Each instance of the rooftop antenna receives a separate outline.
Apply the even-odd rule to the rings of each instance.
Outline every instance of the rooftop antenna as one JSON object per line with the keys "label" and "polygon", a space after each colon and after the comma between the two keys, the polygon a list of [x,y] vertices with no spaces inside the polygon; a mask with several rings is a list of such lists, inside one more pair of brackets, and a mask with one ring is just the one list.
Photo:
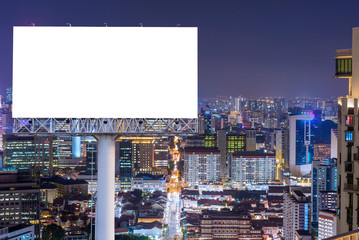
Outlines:
{"label": "rooftop antenna", "polygon": [[139,23],[139,26],[143,27],[143,23]]}
{"label": "rooftop antenna", "polygon": [[66,23],[66,26],[67,24],[70,28],[72,26],[71,23]]}

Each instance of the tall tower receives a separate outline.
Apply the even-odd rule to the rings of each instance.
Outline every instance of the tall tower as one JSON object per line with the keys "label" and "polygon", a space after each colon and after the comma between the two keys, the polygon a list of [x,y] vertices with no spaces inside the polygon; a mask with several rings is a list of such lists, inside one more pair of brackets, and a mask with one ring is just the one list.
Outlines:
{"label": "tall tower", "polygon": [[336,72],[335,76],[338,78],[349,78],[349,93],[347,97],[340,97],[338,100],[338,150],[337,172],[338,183],[338,224],[337,235],[359,228],[359,215],[357,210],[359,201],[359,130],[358,126],[359,122],[358,113],[359,83],[359,28],[353,28],[352,49],[336,50]]}
{"label": "tall tower", "polygon": [[312,120],[314,119],[314,115],[310,112],[303,111],[300,109],[294,108],[289,114],[289,168],[293,176],[303,176],[310,173],[311,169],[311,165],[313,156],[313,147],[312,143],[313,141],[312,137],[313,125]]}

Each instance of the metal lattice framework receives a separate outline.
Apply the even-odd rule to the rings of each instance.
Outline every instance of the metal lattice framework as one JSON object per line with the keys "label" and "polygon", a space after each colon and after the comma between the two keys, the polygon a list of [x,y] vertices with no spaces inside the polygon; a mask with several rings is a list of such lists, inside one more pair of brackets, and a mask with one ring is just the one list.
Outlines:
{"label": "metal lattice framework", "polygon": [[152,136],[161,135],[165,136],[172,135],[192,135],[197,134],[198,122],[196,118],[185,119],[181,118],[157,118],[155,119],[139,118],[65,118],[61,119],[55,118],[16,118],[14,121],[14,127],[13,132],[17,135],[81,135],[112,134],[116,134],[126,136]]}

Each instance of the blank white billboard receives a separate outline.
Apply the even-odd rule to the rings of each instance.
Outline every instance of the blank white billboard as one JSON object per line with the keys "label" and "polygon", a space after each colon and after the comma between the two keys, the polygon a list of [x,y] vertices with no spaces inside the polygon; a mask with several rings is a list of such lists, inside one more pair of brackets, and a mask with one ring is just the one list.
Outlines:
{"label": "blank white billboard", "polygon": [[170,118],[197,118],[197,84],[198,80],[197,67],[197,28],[177,27],[13,27],[13,118]]}

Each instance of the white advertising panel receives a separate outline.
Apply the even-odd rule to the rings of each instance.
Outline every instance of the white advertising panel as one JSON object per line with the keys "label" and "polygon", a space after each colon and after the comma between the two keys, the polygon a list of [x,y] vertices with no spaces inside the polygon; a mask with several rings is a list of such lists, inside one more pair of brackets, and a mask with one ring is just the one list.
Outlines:
{"label": "white advertising panel", "polygon": [[197,28],[175,27],[14,27],[13,52],[13,118],[174,118],[197,118],[197,84],[198,80],[197,67]]}

